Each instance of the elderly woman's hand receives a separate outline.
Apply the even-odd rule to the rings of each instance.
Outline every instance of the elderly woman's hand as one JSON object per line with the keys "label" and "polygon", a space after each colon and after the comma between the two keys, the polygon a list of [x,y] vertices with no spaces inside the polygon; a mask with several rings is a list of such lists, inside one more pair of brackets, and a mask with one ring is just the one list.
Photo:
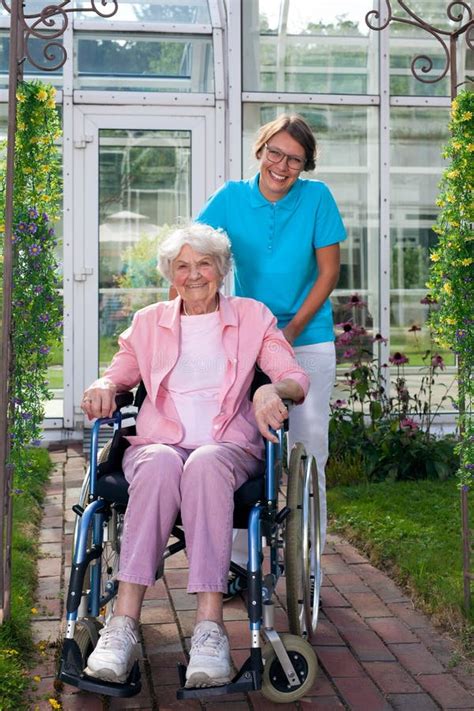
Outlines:
{"label": "elderly woman's hand", "polygon": [[115,405],[115,397],[117,389],[115,384],[106,378],[100,378],[93,383],[84,393],[81,403],[81,408],[90,420],[96,418],[107,417],[111,417],[116,408]]}
{"label": "elderly woman's hand", "polygon": [[276,385],[272,384],[260,386],[256,391],[253,398],[253,404],[254,412],[258,428],[263,437],[274,443],[278,443],[278,438],[270,432],[270,428],[277,430],[282,426],[284,421],[288,416],[288,411],[277,391]]}

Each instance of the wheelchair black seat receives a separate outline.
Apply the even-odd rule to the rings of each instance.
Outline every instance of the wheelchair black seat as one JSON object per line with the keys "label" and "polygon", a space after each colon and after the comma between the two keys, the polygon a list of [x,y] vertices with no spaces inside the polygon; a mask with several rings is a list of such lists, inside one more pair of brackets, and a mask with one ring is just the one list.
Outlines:
{"label": "wheelchair black seat", "polygon": [[[98,465],[97,495],[109,502],[122,507],[126,507],[128,500],[128,485],[118,460],[129,444],[121,436],[110,448],[110,458]],[[262,475],[246,481],[234,494],[234,515],[233,528],[247,528],[249,514],[253,505],[264,497],[264,473],[262,464]],[[177,525],[181,523],[178,516]]]}

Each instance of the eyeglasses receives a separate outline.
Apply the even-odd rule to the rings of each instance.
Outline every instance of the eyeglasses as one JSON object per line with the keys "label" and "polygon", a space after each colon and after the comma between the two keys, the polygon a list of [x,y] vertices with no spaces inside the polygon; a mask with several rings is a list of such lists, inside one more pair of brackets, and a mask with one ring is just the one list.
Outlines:
{"label": "eyeglasses", "polygon": [[269,161],[276,164],[281,162],[285,157],[287,160],[287,164],[290,169],[295,170],[302,170],[304,167],[305,159],[300,157],[288,154],[276,148],[272,147],[265,143],[264,146],[266,150],[266,154]]}

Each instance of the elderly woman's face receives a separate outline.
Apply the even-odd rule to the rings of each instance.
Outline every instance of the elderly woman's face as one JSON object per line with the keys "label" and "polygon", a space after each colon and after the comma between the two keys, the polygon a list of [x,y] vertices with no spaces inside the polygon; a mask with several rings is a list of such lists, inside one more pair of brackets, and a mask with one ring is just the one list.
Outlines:
{"label": "elderly woman's face", "polygon": [[189,245],[184,245],[177,257],[172,261],[172,282],[174,286],[186,305],[203,304],[208,306],[211,311],[215,305],[215,297],[221,282],[221,277],[218,271],[215,260],[212,256],[203,254],[196,251]]}

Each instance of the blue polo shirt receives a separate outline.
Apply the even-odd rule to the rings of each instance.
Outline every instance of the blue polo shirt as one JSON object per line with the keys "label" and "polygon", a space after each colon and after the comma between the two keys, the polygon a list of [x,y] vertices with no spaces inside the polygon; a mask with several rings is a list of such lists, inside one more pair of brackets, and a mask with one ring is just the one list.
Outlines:
{"label": "blue polo shirt", "polygon": [[[318,272],[315,250],[344,240],[346,235],[340,214],[331,192],[323,182],[298,178],[285,197],[274,203],[267,200],[260,192],[258,174],[249,180],[227,182],[208,201],[197,216],[196,221],[225,230],[231,242],[235,266],[234,285],[236,295],[250,297],[263,302],[277,316],[279,328],[284,328],[299,309],[317,278]],[[328,298],[295,341],[294,346],[305,345],[334,340],[332,309]]]}

